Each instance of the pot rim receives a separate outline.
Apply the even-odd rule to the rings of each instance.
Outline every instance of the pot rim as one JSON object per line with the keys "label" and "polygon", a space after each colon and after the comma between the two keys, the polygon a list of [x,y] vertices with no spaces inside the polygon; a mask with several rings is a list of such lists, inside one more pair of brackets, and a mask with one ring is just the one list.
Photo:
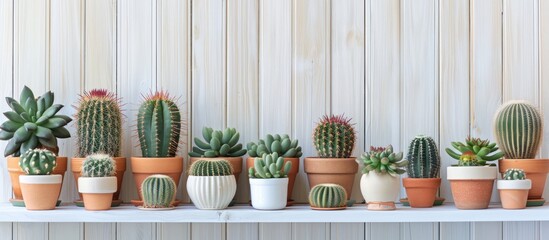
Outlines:
{"label": "pot rim", "polygon": [[78,191],[81,193],[93,193],[97,194],[106,193],[112,193],[116,192],[117,188],[117,179],[114,175],[109,177],[80,177],[78,180]]}
{"label": "pot rim", "polygon": [[62,183],[62,176],[59,174],[54,174],[52,175],[20,175],[19,178],[19,182],[22,184],[58,184]]}
{"label": "pot rim", "polygon": [[447,166],[447,180],[490,180],[497,179],[498,167],[494,166]]}
{"label": "pot rim", "polygon": [[283,185],[288,184],[289,180],[288,176],[284,178],[249,178],[250,185]]}
{"label": "pot rim", "polygon": [[523,180],[497,180],[497,189],[502,190],[527,190],[531,189],[532,185],[531,180],[529,179],[525,179]]}

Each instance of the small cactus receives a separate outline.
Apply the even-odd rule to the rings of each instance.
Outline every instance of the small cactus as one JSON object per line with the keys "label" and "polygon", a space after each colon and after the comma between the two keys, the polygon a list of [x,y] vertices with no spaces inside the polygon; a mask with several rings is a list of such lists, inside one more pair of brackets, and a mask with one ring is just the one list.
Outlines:
{"label": "small cactus", "polygon": [[270,154],[274,152],[278,153],[279,156],[286,158],[298,158],[302,156],[302,148],[298,144],[298,139],[291,140],[287,134],[282,135],[276,134],[275,135],[267,134],[265,139],[260,139],[258,143],[250,142],[247,146],[248,153],[250,157],[257,157],[261,156],[265,153]]}
{"label": "small cactus", "polygon": [[20,168],[28,175],[50,175],[56,167],[56,157],[54,153],[49,150],[45,149],[29,149],[20,157],[19,164]]}
{"label": "small cactus", "polygon": [[524,180],[526,179],[526,175],[524,171],[521,169],[507,169],[504,174],[503,179],[506,180]]}
{"label": "small cactus", "polygon": [[108,155],[104,154],[93,154],[86,157],[82,164],[82,172],[81,170],[82,177],[105,177],[114,176],[116,171],[116,165],[114,159]]}
{"label": "small cactus", "polygon": [[327,158],[349,158],[353,151],[355,143],[355,130],[353,126],[350,122],[351,120],[342,115],[325,115],[316,126],[313,133],[313,142],[320,157]]}
{"label": "small cactus", "polygon": [[289,161],[284,164],[284,159],[275,152],[271,154],[265,154],[260,158],[256,158],[254,162],[254,167],[249,168],[249,178],[283,178],[287,177],[292,165],[290,161]]}
{"label": "small cactus", "polygon": [[214,130],[208,127],[204,127],[202,130],[204,141],[196,137],[194,138],[195,146],[189,154],[192,157],[204,157],[208,158],[221,157],[239,157],[247,153],[246,149],[243,149],[242,144],[238,143],[240,135],[235,128],[227,128],[222,131],[220,130]]}
{"label": "small cactus", "polygon": [[168,208],[172,207],[172,202],[174,201],[176,192],[176,185],[174,181],[170,176],[157,174],[148,177],[143,181],[141,186],[143,199],[143,208]]}
{"label": "small cactus", "polygon": [[403,160],[403,152],[395,153],[394,154],[392,145],[388,145],[386,148],[380,147],[371,147],[369,152],[367,152],[361,155],[360,159],[365,165],[362,171],[364,174],[368,174],[370,171],[374,171],[378,173],[384,174],[388,173],[392,176],[396,176],[402,174],[406,172],[403,168],[408,164],[408,160]]}
{"label": "small cactus", "polygon": [[453,158],[459,161],[457,166],[482,166],[486,165],[488,161],[492,161],[497,160],[503,157],[503,153],[499,151],[496,143],[490,143],[489,139],[483,140],[479,138],[474,138],[468,137],[464,143],[458,142],[452,142],[451,144],[459,153],[456,152],[450,148],[446,148],[446,152]]}
{"label": "small cactus", "polygon": [[312,208],[340,208],[346,206],[347,193],[343,187],[337,184],[318,184],[311,189],[309,196],[309,202]]}
{"label": "small cactus", "polygon": [[194,176],[223,176],[232,175],[233,173],[232,165],[226,160],[222,159],[217,160],[216,158],[211,160],[198,160],[190,166],[189,175]]}
{"label": "small cactus", "polygon": [[437,146],[435,142],[431,137],[421,135],[415,137],[410,144],[408,152],[407,159],[409,163],[407,166],[407,170],[409,177],[414,178],[436,178],[438,175],[440,167],[440,157]]}

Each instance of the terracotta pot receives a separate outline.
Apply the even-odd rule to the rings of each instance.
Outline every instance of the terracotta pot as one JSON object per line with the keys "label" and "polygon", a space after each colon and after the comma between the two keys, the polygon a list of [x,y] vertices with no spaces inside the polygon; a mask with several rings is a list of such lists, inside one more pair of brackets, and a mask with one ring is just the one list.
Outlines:
{"label": "terracotta pot", "polygon": [[[242,171],[242,163],[243,161],[242,157],[217,157],[217,159],[224,159],[228,161],[233,167],[233,174],[235,177],[237,184],[238,184],[240,174]],[[192,157],[190,159],[189,166],[189,168],[191,164],[198,160],[210,160],[215,158],[213,158]]]}
{"label": "terracotta pot", "polygon": [[142,201],[142,197],[141,188],[142,183],[148,176],[156,174],[161,174],[169,176],[174,180],[177,187],[183,170],[183,157],[150,158],[142,157],[132,157],[131,159],[132,171],[140,200]]}
{"label": "terracotta pot", "polygon": [[114,177],[80,177],[78,180],[78,185],[79,191],[83,197],[84,206],[86,210],[96,211],[101,210],[107,210],[111,208],[113,198],[113,194],[117,189],[117,178],[113,176]]}
{"label": "terracotta pot", "polygon": [[494,181],[497,177],[497,168],[494,166],[449,166],[447,169],[447,179],[450,181],[452,194],[454,199],[455,205],[458,209],[487,209],[490,202]]}
{"label": "terracotta pot", "polygon": [[[122,157],[114,157],[114,158],[116,165],[116,175],[115,175],[117,179],[117,190],[113,195],[112,201],[113,200],[118,200],[119,198],[120,193],[123,179],[125,170],[126,170],[126,158]],[[71,161],[71,171],[73,172],[73,176],[77,186],[77,192],[78,190],[78,179],[80,178],[81,174],[82,164],[85,159],[86,158],[72,158]],[[83,198],[82,193],[79,192],[80,197],[81,201]]]}
{"label": "terracotta pot", "polygon": [[[19,180],[19,176],[26,174],[19,168],[19,163],[20,157],[7,157],[8,165],[8,169],[10,177],[12,183],[12,187],[14,195],[14,199],[23,200],[23,198]],[[57,165],[53,171],[52,175],[56,174],[61,175],[62,180],[64,179],[64,175],[67,169],[67,157],[56,157],[56,161]]]}
{"label": "terracotta pot", "polygon": [[516,168],[524,170],[526,174],[526,178],[531,180],[532,186],[528,194],[528,199],[541,199],[544,191],[547,175],[549,171],[549,159],[503,159],[499,161],[499,171],[502,175],[507,169],[512,168]]}
{"label": "terracotta pot", "polygon": [[414,208],[428,208],[433,206],[436,198],[436,195],[441,183],[441,178],[403,178],[403,184],[406,190],[406,192],[410,206]]}
{"label": "terracotta pot", "polygon": [[[284,158],[284,164],[288,161],[292,163],[292,166],[289,173],[288,172],[288,177],[289,181],[287,195],[287,200],[290,201],[291,199],[294,186],[296,177],[299,171],[300,158]],[[255,158],[251,157],[248,157],[246,163],[246,170],[254,166]]]}
{"label": "terracotta pot", "polygon": [[55,208],[61,189],[62,180],[62,176],[58,174],[53,175],[20,175],[19,180],[25,204],[26,210],[51,210]]}
{"label": "terracotta pot", "polygon": [[344,187],[348,194],[348,199],[351,198],[355,175],[358,170],[358,165],[354,157],[350,158],[328,158],[308,157],[304,159],[304,170],[307,174],[310,189],[320,183],[333,183],[338,184]]}
{"label": "terracotta pot", "polygon": [[497,180],[497,188],[499,192],[502,205],[504,209],[523,209],[526,207],[528,196],[528,192],[532,185],[529,179],[523,180]]}

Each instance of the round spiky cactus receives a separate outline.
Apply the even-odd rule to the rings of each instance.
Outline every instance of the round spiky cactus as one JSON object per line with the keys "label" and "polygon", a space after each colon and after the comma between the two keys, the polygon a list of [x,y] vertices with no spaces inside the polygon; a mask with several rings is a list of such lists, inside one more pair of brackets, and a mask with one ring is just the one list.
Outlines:
{"label": "round spiky cactus", "polygon": [[513,159],[531,159],[535,157],[539,149],[543,132],[543,119],[537,108],[531,104],[525,101],[510,101],[500,107],[495,116],[494,122],[496,141],[498,145],[504,153],[506,158]]}
{"label": "round spiky cactus", "polygon": [[419,135],[414,138],[410,144],[408,152],[407,159],[410,162],[407,166],[407,170],[409,177],[414,178],[437,178],[440,166],[440,157],[437,146],[434,140],[430,137],[422,135]]}
{"label": "round spiky cactus", "polygon": [[83,177],[105,177],[114,176],[116,171],[116,165],[114,159],[108,155],[104,154],[93,154],[86,157],[82,164],[82,169],[81,173]]}
{"label": "round spiky cactus", "polygon": [[364,174],[368,174],[371,171],[384,174],[388,173],[392,176],[396,176],[402,174],[406,172],[403,168],[408,164],[408,160],[403,160],[403,152],[395,153],[394,154],[392,145],[388,145],[386,148],[380,147],[371,147],[369,152],[364,153],[360,157],[360,159],[365,165],[362,171]]}
{"label": "round spiky cactus", "polygon": [[526,175],[524,171],[521,169],[507,169],[504,174],[503,179],[506,180],[524,180],[526,179]]}
{"label": "round spiky cactus", "polygon": [[198,160],[192,164],[189,171],[189,175],[194,176],[223,176],[232,175],[233,173],[232,165],[226,160],[222,159],[213,159],[209,160]]}
{"label": "round spiky cactus", "polygon": [[208,158],[223,157],[239,157],[243,155],[247,152],[243,147],[241,143],[238,143],[240,135],[235,128],[227,128],[222,131],[220,130],[215,130],[209,127],[203,127],[202,132],[203,137],[204,141],[196,137],[195,136],[194,141],[196,146],[192,148],[194,149],[188,154],[192,157],[204,157]]}
{"label": "round spiky cactus", "polygon": [[298,158],[302,156],[302,148],[298,144],[298,139],[291,140],[287,134],[282,135],[276,134],[275,135],[267,134],[265,139],[261,139],[256,143],[252,142],[248,143],[247,147],[248,153],[250,157],[261,157],[264,153],[269,154],[275,152],[285,158]]}
{"label": "round spiky cactus", "polygon": [[355,143],[355,130],[353,126],[350,122],[352,120],[342,115],[325,115],[319,122],[313,132],[313,141],[316,149],[320,157],[327,158],[349,158],[353,151]]}
{"label": "round spiky cactus", "polygon": [[31,175],[50,175],[53,171],[56,166],[56,157],[54,153],[49,150],[45,149],[29,149],[20,157],[19,166],[26,174]]}
{"label": "round spiky cactus", "polygon": [[176,192],[176,185],[172,178],[166,175],[156,174],[158,175],[152,175],[148,177],[143,181],[141,186],[143,198],[143,208],[168,208],[172,207],[172,202],[174,201]]}
{"label": "round spiky cactus", "polygon": [[329,183],[330,184],[319,184],[313,187],[310,192],[309,197],[309,202],[312,208],[340,208],[346,206],[347,193],[343,187],[337,184],[333,184]]}

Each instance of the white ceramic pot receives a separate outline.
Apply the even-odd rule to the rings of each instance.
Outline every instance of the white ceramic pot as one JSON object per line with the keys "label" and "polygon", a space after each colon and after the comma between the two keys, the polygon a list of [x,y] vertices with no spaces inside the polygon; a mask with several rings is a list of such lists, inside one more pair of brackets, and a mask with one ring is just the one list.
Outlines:
{"label": "white ceramic pot", "polygon": [[112,202],[113,195],[117,190],[117,178],[114,176],[110,177],[78,177],[78,189],[82,196],[85,209],[93,211],[106,210],[110,209]]}
{"label": "white ceramic pot", "polygon": [[234,175],[230,175],[226,176],[189,176],[187,182],[187,189],[190,199],[197,208],[202,209],[224,209],[228,207],[236,192],[236,181]]}
{"label": "white ceramic pot", "polygon": [[274,178],[268,179],[254,178],[250,178],[250,188],[252,205],[255,209],[266,210],[276,210],[285,208],[287,201],[287,194],[288,178]]}
{"label": "white ceramic pot", "polygon": [[371,171],[367,174],[363,174],[361,178],[360,185],[361,191],[364,198],[367,203],[378,202],[394,202],[398,198],[400,187],[400,176],[393,177],[389,174],[379,174],[375,171]]}

